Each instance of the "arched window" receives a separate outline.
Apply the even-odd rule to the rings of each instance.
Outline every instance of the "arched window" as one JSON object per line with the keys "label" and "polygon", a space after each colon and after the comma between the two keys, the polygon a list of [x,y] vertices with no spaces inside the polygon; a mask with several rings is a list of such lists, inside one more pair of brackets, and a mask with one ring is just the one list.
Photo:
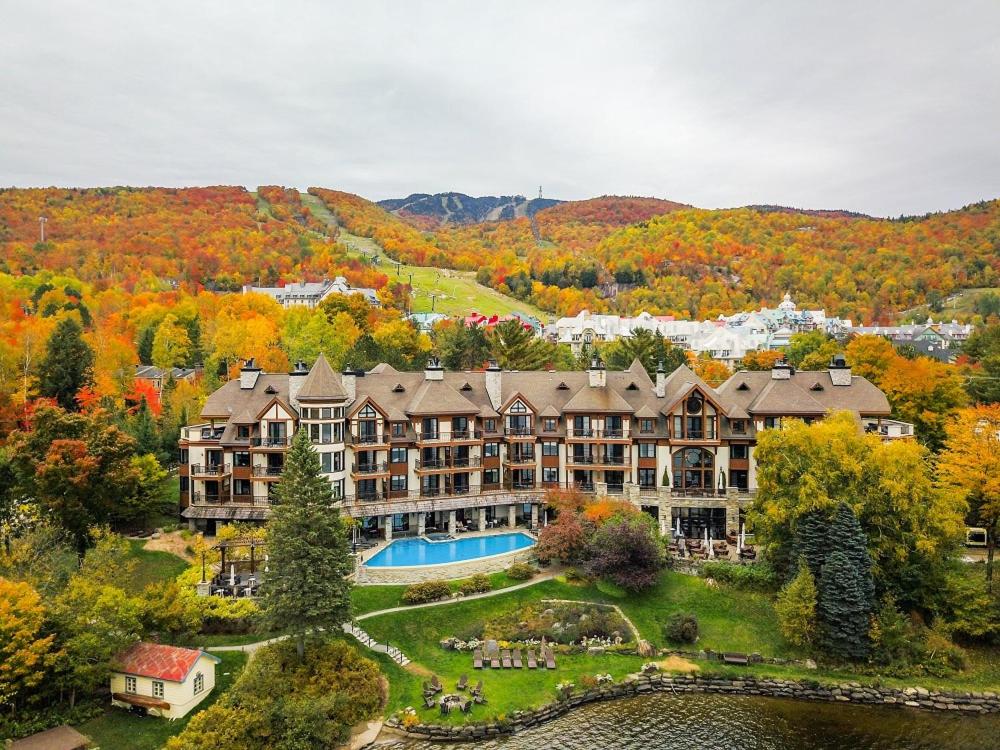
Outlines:
{"label": "arched window", "polygon": [[673,488],[678,489],[706,489],[710,490],[714,488],[714,455],[706,449],[700,448],[684,448],[673,454]]}

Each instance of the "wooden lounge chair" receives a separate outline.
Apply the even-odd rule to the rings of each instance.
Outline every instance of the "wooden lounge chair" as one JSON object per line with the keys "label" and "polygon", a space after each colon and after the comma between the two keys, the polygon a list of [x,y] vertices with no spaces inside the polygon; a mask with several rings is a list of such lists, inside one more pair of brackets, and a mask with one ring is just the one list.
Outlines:
{"label": "wooden lounge chair", "polygon": [[529,648],[527,651],[527,665],[528,669],[534,669],[537,667],[537,663],[534,650]]}
{"label": "wooden lounge chair", "polygon": [[484,695],[481,692],[474,695],[473,698],[474,703],[479,704],[485,704],[487,701]]}
{"label": "wooden lounge chair", "polygon": [[474,701],[467,699],[463,699],[460,703],[460,708],[463,713],[467,713],[470,711]]}
{"label": "wooden lounge chair", "polygon": [[502,668],[507,669],[511,668],[512,664],[510,651],[505,648],[502,652]]}
{"label": "wooden lounge chair", "polygon": [[446,701],[440,701],[440,713],[443,715],[447,715],[450,711],[450,704]]}
{"label": "wooden lounge chair", "polygon": [[545,665],[547,669],[555,669],[556,665],[554,657],[554,654],[551,647],[545,652]]}
{"label": "wooden lounge chair", "polygon": [[521,653],[520,649],[514,649],[512,653],[512,664],[513,668],[517,669],[521,669],[523,667]]}
{"label": "wooden lounge chair", "polygon": [[497,669],[501,667],[500,655],[498,651],[494,651],[490,656],[490,668]]}
{"label": "wooden lounge chair", "polygon": [[425,708],[434,708],[436,701],[432,695],[424,695],[424,704]]}
{"label": "wooden lounge chair", "polygon": [[443,691],[443,687],[436,675],[433,675],[431,679],[430,684],[436,694]]}
{"label": "wooden lounge chair", "polygon": [[475,669],[483,669],[483,660],[482,651],[477,648],[474,652],[473,665]]}
{"label": "wooden lounge chair", "polygon": [[460,677],[456,687],[457,690],[462,691],[466,690],[468,683],[468,678],[467,674],[462,674]]}
{"label": "wooden lounge chair", "polygon": [[749,658],[747,654],[730,652],[722,653],[722,662],[729,664],[744,665],[744,666],[749,664]]}
{"label": "wooden lounge chair", "polygon": [[429,682],[425,680],[422,684],[422,690],[425,695],[432,695],[436,692],[431,686]]}
{"label": "wooden lounge chair", "polygon": [[481,694],[483,689],[483,680],[480,679],[476,685],[472,687],[470,691],[473,696],[477,696]]}

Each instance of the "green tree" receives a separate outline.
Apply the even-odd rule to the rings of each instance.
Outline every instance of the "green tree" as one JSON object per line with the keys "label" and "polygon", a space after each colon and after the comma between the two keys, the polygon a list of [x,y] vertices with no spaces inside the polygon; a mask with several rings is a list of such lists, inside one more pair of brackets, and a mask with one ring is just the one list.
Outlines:
{"label": "green tree", "polygon": [[803,558],[799,562],[797,575],[778,593],[775,609],[782,633],[789,642],[797,646],[805,646],[811,643],[815,635],[816,622],[817,590],[813,574]]}
{"label": "green tree", "polygon": [[303,658],[306,635],[319,628],[336,629],[350,618],[350,581],[345,577],[352,572],[352,563],[345,526],[332,500],[331,484],[321,474],[320,458],[310,443],[306,430],[300,430],[295,437],[287,457],[285,470],[276,488],[279,503],[274,507],[267,529],[267,542],[271,569],[261,586],[263,617],[270,628],[291,633],[296,639],[299,658]]}
{"label": "green tree", "polygon": [[615,370],[626,370],[636,358],[640,361],[652,379],[654,378],[661,361],[667,374],[688,362],[684,351],[665,340],[661,333],[639,328],[635,330],[632,336],[619,338],[603,347],[601,353],[609,368]]}
{"label": "green tree", "polygon": [[360,335],[360,330],[351,316],[344,312],[328,315],[323,312],[302,307],[288,310],[282,331],[282,342],[290,360],[295,361],[301,360],[310,363],[314,362],[321,353],[325,355],[334,369],[341,369],[345,363],[345,357]]}
{"label": "green tree", "polygon": [[828,344],[829,338],[823,331],[815,330],[807,332],[792,334],[787,351],[787,360],[793,367],[800,368],[807,356],[819,351]]}
{"label": "green tree", "polygon": [[144,365],[153,365],[153,357],[152,353],[155,334],[154,326],[148,326],[140,332],[137,344],[137,351],[140,363]]}
{"label": "green tree", "polygon": [[[1000,403],[1000,325],[991,325],[978,330],[970,336],[962,349],[975,367],[967,379],[965,387],[971,398],[978,403]],[[992,295],[993,299],[1000,305],[1000,297]]]}
{"label": "green tree", "polygon": [[544,369],[551,361],[554,355],[554,345],[536,336],[533,330],[527,328],[517,320],[508,320],[497,324],[487,335],[491,354],[502,369],[531,370]]}
{"label": "green tree", "polygon": [[82,388],[92,384],[93,376],[94,353],[82,338],[83,329],[74,316],[68,316],[59,321],[46,344],[46,352],[39,366],[38,389],[41,396],[54,399],[62,408],[71,411],[78,411],[77,395]]}
{"label": "green tree", "polygon": [[138,406],[133,414],[129,416],[125,424],[125,429],[136,441],[136,449],[138,453],[158,454],[161,446],[159,433],[156,422],[145,396],[143,395]]}
{"label": "green tree", "polygon": [[820,578],[816,610],[819,622],[819,642],[822,649],[829,655],[836,658],[851,661],[861,660],[868,654],[871,604],[866,600],[860,575],[848,552],[837,548],[828,557]]}
{"label": "green tree", "polygon": [[463,321],[444,321],[435,326],[432,337],[435,349],[445,368],[456,371],[481,368],[489,357],[489,345],[485,331],[481,326],[465,325]]}
{"label": "green tree", "polygon": [[193,347],[186,327],[178,321],[175,315],[167,314],[156,329],[151,352],[152,364],[165,370],[184,365],[189,361]]}

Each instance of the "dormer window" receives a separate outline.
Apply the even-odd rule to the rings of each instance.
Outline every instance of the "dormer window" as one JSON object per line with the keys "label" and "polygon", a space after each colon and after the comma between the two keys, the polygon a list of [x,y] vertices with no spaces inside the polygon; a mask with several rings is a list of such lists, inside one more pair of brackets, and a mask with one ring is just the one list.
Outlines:
{"label": "dormer window", "polygon": [[626,388],[626,390],[633,391],[640,390],[635,382],[630,382],[630,383]]}
{"label": "dormer window", "polygon": [[511,406],[509,410],[511,413],[515,413],[522,414],[528,412],[527,407],[520,401],[516,401]]}
{"label": "dormer window", "polygon": [[748,384],[745,382],[741,382],[739,386],[738,385],[737,390],[742,391],[746,391],[750,390]]}
{"label": "dormer window", "polygon": [[569,390],[569,389],[568,385],[564,382],[560,382],[557,387],[558,390]]}
{"label": "dormer window", "polygon": [[377,413],[370,405],[366,405],[359,413],[359,417],[362,419],[373,419],[377,417]]}
{"label": "dormer window", "polygon": [[472,386],[467,382],[461,386],[460,390],[463,391],[470,391],[472,390]]}
{"label": "dormer window", "polygon": [[399,393],[404,392],[405,390],[404,386],[402,384],[398,383],[393,387],[392,392]]}
{"label": "dormer window", "polygon": [[822,385],[818,382],[815,382],[810,388],[811,391],[823,391],[824,389]]}
{"label": "dormer window", "polygon": [[272,385],[268,385],[265,389],[264,393],[271,395],[277,394],[278,392],[276,388]]}

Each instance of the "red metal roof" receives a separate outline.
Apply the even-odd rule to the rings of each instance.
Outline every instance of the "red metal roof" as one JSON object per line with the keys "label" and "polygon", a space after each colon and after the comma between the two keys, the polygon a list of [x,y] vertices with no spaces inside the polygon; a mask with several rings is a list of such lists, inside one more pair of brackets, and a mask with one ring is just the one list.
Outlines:
{"label": "red metal roof", "polygon": [[[117,671],[158,679],[182,683],[204,651],[153,643],[139,642],[117,656],[112,663],[112,668]],[[216,657],[205,654],[216,661]]]}

